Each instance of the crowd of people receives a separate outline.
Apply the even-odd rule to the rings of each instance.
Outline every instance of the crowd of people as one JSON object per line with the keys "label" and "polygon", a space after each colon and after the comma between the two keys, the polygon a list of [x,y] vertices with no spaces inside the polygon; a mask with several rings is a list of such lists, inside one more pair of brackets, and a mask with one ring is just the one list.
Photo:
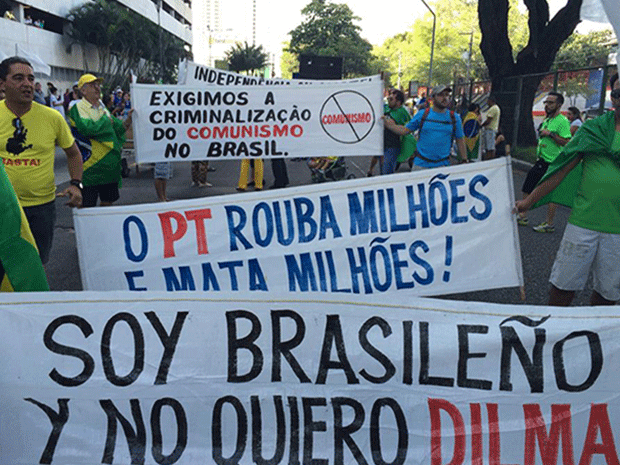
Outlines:
{"label": "crowd of people", "polygon": [[[118,199],[121,174],[121,153],[132,118],[131,97],[120,88],[102,98],[102,79],[87,72],[62,97],[50,82],[46,98],[29,62],[21,57],[12,57],[0,62],[0,89],[5,95],[0,104],[0,157],[4,158],[0,181],[4,172],[13,189],[0,189],[5,204],[15,211],[12,218],[25,217],[26,236],[17,238],[16,231],[23,235],[23,228],[14,228],[12,240],[28,241],[29,233],[38,250],[41,264],[47,263],[52,244],[56,214],[55,206],[54,159],[56,145],[64,150],[68,160],[69,186],[58,195],[66,197],[70,207],[110,206]],[[576,290],[582,289],[591,270],[594,277],[593,305],[610,304],[620,300],[620,196],[620,85],[615,75],[611,82],[614,111],[583,123],[578,108],[570,107],[565,117],[561,110],[564,102],[562,94],[550,91],[545,98],[545,117],[538,130],[537,160],[527,175],[522,189],[523,197],[515,206],[518,224],[528,226],[527,211],[540,201],[548,204],[546,221],[534,227],[535,232],[553,233],[555,229],[553,222],[557,203],[572,206],[572,211],[551,276],[550,305],[569,305]],[[501,111],[494,94],[488,97],[485,113],[476,102],[470,105],[463,119],[452,107],[450,86],[437,85],[418,103],[416,112],[406,106],[404,92],[391,88],[387,94],[384,119],[384,155],[373,158],[369,175],[378,163],[383,175],[394,173],[400,163],[408,162],[413,171],[479,160],[489,160],[509,153],[509,147],[501,130]],[[237,191],[264,189],[264,164],[262,160],[243,160]],[[166,183],[172,176],[172,163],[155,163],[154,178],[158,200],[167,202]],[[205,161],[194,161],[191,166],[192,185],[208,188],[207,173],[215,170]],[[286,187],[289,182],[284,160],[274,158],[271,162],[274,176],[273,188]],[[20,275],[5,270],[7,264],[16,265],[0,243],[0,278]],[[310,161],[309,166],[318,172],[324,171],[335,159],[318,158]],[[558,200],[555,193],[566,190],[568,200]]]}

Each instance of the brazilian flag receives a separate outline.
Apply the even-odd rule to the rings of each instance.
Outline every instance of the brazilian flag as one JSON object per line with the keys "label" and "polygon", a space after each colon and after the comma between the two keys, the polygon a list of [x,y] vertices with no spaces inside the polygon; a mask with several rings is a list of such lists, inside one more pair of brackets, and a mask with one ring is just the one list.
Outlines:
{"label": "brazilian flag", "polygon": [[473,112],[468,112],[463,121],[464,139],[467,151],[467,158],[470,160],[478,158],[479,150],[479,137],[481,126],[478,120],[478,115]]}
{"label": "brazilian flag", "polygon": [[16,291],[21,292],[48,291],[49,289],[44,269],[39,256],[29,225],[2,164],[0,163],[0,275],[1,284],[0,290],[4,292]]}
{"label": "brazilian flag", "polygon": [[69,113],[72,129],[82,153],[83,163],[83,174],[82,181],[85,186],[108,184],[121,181],[121,152],[125,139],[125,129],[121,121],[107,113],[96,120],[91,119],[88,115],[80,111],[80,101],[71,108]]}
{"label": "brazilian flag", "polygon": [[[585,121],[576,133],[562,149],[560,153],[550,165],[539,184],[543,182],[566,166],[579,155],[586,153],[610,157],[620,164],[620,153],[612,153],[611,148],[615,134],[615,116],[612,110],[597,118]],[[555,189],[535,204],[533,208],[549,203],[555,203],[572,208],[581,178],[582,168],[582,162],[572,169]]]}

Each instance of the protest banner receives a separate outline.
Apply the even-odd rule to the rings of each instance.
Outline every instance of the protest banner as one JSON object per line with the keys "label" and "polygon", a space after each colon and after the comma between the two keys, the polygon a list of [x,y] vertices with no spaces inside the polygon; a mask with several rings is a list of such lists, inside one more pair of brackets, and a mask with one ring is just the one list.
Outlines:
{"label": "protest banner", "polygon": [[132,99],[135,103],[133,126],[137,158],[140,163],[168,161],[327,156],[352,156],[381,155],[383,150],[382,99],[382,82],[376,79],[361,79],[354,83],[343,83],[321,86],[284,86],[280,85],[260,86],[197,86],[132,84]]}
{"label": "protest banner", "polygon": [[73,210],[82,283],[85,290],[188,290],[213,293],[229,290],[244,295],[262,292],[380,294],[434,295],[523,285],[516,221],[511,211],[514,204],[510,160],[503,158],[480,164],[470,164],[389,176],[390,182],[378,177],[296,187],[284,190],[201,198],[164,203]]}
{"label": "protest banner", "polygon": [[0,452],[4,465],[169,464],[276,464],[443,465],[486,464],[618,464],[616,441],[620,433],[620,405],[616,388],[620,354],[618,306],[560,309],[409,298],[378,301],[359,297],[324,300],[290,300],[274,297],[237,300],[230,292],[215,300],[186,293],[171,298],[167,293],[58,293],[16,294],[0,297],[0,348],[0,376],[3,398],[0,408]]}
{"label": "protest banner", "polygon": [[235,72],[213,68],[190,61],[186,61],[179,65],[179,75],[178,84],[189,86],[236,86],[243,85],[247,86],[254,85],[306,86],[311,85],[349,85],[361,82],[382,82],[380,75],[344,80],[330,80],[286,79],[277,78],[271,79],[266,79],[260,76],[253,76],[243,75]]}

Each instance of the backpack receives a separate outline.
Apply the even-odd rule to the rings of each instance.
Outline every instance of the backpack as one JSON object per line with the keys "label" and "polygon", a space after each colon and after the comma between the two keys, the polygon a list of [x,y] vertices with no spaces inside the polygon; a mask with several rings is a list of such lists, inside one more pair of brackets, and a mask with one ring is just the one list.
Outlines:
{"label": "backpack", "polygon": [[[455,111],[450,109],[450,117],[452,126],[451,145],[456,137],[456,124]],[[432,160],[425,157],[420,154],[416,149],[414,154],[414,158],[418,157],[425,161],[432,163],[436,163],[444,161],[449,159],[449,155],[445,157],[438,160]],[[427,118],[431,108],[427,107],[424,111],[424,113],[420,121],[420,125],[418,129],[420,133]],[[447,122],[443,121],[432,121],[441,124],[448,124]]]}

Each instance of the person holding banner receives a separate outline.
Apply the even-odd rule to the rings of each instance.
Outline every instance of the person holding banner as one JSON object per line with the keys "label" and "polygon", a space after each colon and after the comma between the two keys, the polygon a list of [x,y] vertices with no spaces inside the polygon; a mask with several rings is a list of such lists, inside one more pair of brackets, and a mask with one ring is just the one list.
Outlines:
{"label": "person holding banner", "polygon": [[606,113],[595,119],[586,121],[559,153],[536,188],[523,200],[516,202],[514,213],[523,213],[532,208],[551,202],[573,207],[550,276],[551,287],[548,305],[569,306],[577,290],[583,290],[591,270],[593,276],[594,288],[590,301],[591,305],[613,305],[620,300],[620,85],[617,74],[611,78],[612,91],[611,98],[615,111]]}
{"label": "person holding banner", "polygon": [[487,100],[489,107],[481,124],[481,131],[480,136],[482,156],[482,160],[489,160],[494,159],[496,155],[495,150],[495,141],[497,132],[498,132],[501,113],[500,109],[496,102],[496,96],[490,95]]}
{"label": "person holding banner", "polygon": [[[386,126],[384,129],[384,151],[383,162],[381,166],[382,170],[382,174],[391,174],[395,172],[396,165],[401,149],[401,138]],[[391,89],[387,97],[387,102],[388,108],[384,115],[385,119],[390,119],[400,126],[404,126],[411,118],[409,113],[403,105],[405,98],[404,93],[397,89]]]}
{"label": "person holding banner", "polygon": [[385,127],[395,133],[402,136],[419,131],[417,147],[414,157],[413,171],[444,166],[449,166],[452,143],[456,139],[459,158],[462,162],[468,162],[461,117],[449,108],[452,89],[448,86],[440,85],[433,88],[431,93],[432,107],[418,112],[406,126],[399,126],[390,118],[384,118]]}
{"label": "person holding banner", "polygon": [[87,144],[80,145],[84,162],[83,193],[84,198],[83,207],[95,207],[99,198],[101,206],[111,206],[119,197],[119,184],[121,180],[121,153],[122,147],[125,142],[125,133],[131,124],[132,114],[131,109],[125,121],[115,118],[101,101],[101,84],[103,80],[91,74],[83,74],[78,81],[78,87],[83,97],[69,110],[70,121],[78,136],[87,140]]}
{"label": "person holding banner", "polygon": [[464,118],[463,123],[464,139],[467,151],[467,156],[470,161],[478,158],[480,146],[479,147],[480,130],[481,126],[480,121],[480,105],[475,103],[471,103],[468,108],[468,111]]}
{"label": "person holding banner", "polygon": [[23,58],[15,56],[6,59],[0,63],[0,87],[6,92],[6,99],[0,102],[0,156],[3,160],[6,171],[26,216],[36,243],[43,264],[47,263],[52,245],[56,216],[56,187],[54,175],[55,148],[58,144],[67,154],[68,169],[71,179],[69,187],[57,196],[68,196],[67,206],[78,207],[82,204],[81,182],[82,176],[82,158],[67,123],[60,113],[48,107],[34,102],[35,80],[33,69],[30,63]]}

